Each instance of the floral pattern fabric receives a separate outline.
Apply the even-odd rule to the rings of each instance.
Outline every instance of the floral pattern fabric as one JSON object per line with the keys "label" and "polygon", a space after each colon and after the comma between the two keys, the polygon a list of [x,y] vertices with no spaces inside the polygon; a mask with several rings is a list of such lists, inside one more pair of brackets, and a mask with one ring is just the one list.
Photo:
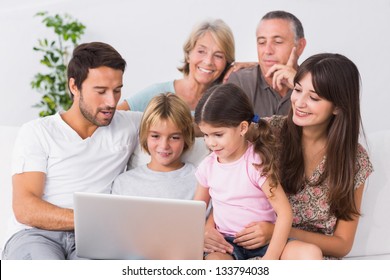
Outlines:
{"label": "floral pattern fabric", "polygon": [[[338,219],[330,211],[330,206],[328,202],[329,187],[326,180],[319,185],[313,185],[315,183],[324,171],[326,160],[326,155],[315,169],[311,177],[306,180],[302,190],[295,194],[289,195],[289,199],[293,213],[293,227],[307,231],[331,235],[334,233],[335,227]],[[369,159],[367,151],[359,144],[356,160],[357,164],[357,168],[354,179],[355,189],[362,185],[373,170],[373,167]],[[278,135],[286,118],[283,116],[275,116],[266,119]]]}

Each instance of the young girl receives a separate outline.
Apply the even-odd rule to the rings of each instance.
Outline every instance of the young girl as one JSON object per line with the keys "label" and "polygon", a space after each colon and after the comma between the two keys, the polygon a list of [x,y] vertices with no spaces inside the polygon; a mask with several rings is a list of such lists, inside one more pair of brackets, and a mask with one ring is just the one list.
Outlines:
{"label": "young girl", "polygon": [[192,116],[188,107],[178,96],[169,93],[167,94],[161,94],[153,98],[148,105],[141,120],[140,135],[140,144],[145,151],[151,156],[150,162],[146,165],[137,167],[119,175],[114,181],[112,189],[113,194],[182,199],[192,199],[196,188],[195,167],[190,163],[183,163],[181,157],[184,152],[191,148],[194,142],[194,133]]}
{"label": "young girl", "polygon": [[[280,178],[293,209],[293,227],[289,237],[318,245],[326,258],[342,258],[351,250],[358,223],[364,185],[373,168],[366,151],[358,142],[361,127],[360,104],[360,76],[356,65],[343,55],[326,53],[309,57],[299,68],[294,80],[295,87],[291,97],[291,111],[287,117],[274,116],[269,121],[281,141],[280,166]],[[251,227],[238,234],[239,243],[243,243],[258,247],[271,236],[273,225],[266,223],[253,223]],[[224,242],[208,246],[209,250],[217,250]]]}
{"label": "young girl", "polygon": [[[287,243],[292,221],[292,212],[287,198],[278,181],[276,163],[273,155],[276,141],[265,121],[261,120],[253,113],[253,109],[246,95],[239,87],[232,84],[223,84],[211,88],[200,100],[195,112],[195,121],[203,133],[206,144],[213,152],[198,166],[196,174],[199,183],[194,199],[202,200],[208,203],[212,197],[213,207],[213,218],[216,230],[231,244],[233,249],[227,252],[216,252],[208,251],[207,259],[246,259],[259,256],[265,259],[283,259],[288,258],[301,259],[322,259],[322,254],[316,246],[298,241],[291,241]],[[242,231],[251,221],[267,221],[275,224],[274,232],[268,245],[252,250],[246,250],[236,244],[235,239],[236,233]],[[256,139],[253,143],[248,142],[245,136],[252,121],[257,124]]]}

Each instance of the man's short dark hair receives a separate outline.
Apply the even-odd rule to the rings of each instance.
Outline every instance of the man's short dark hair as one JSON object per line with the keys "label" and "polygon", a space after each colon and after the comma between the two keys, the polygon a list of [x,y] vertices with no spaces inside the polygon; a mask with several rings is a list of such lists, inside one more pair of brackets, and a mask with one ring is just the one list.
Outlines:
{"label": "man's short dark hair", "polygon": [[261,20],[278,19],[282,19],[290,21],[292,23],[295,35],[295,39],[297,40],[303,38],[304,38],[304,30],[301,21],[294,15],[290,13],[285,11],[278,10],[276,11],[272,11],[265,14]]}
{"label": "man's short dark hair", "polygon": [[[125,71],[126,63],[120,54],[111,46],[105,43],[99,42],[93,42],[81,44],[74,49],[72,57],[68,65],[67,72],[68,82],[71,77],[75,80],[75,84],[77,88],[81,90],[81,86],[84,81],[88,75],[89,69],[99,68],[97,67],[105,66],[113,69]],[[71,94],[72,98],[73,96],[72,92]]]}

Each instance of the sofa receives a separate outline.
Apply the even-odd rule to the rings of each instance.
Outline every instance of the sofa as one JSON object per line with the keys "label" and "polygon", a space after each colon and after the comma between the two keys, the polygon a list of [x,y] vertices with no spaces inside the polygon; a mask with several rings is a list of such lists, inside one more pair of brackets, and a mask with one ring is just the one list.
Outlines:
{"label": "sofa", "polygon": [[[390,219],[388,218],[390,211],[390,173],[389,169],[390,163],[390,130],[371,133],[367,137],[366,145],[375,169],[374,173],[370,176],[365,188],[362,205],[362,214],[357,231],[353,248],[345,259],[390,259]],[[11,199],[12,193],[11,174],[11,162],[13,146],[18,131],[18,127],[4,126],[0,126],[0,230],[1,250],[6,240],[9,217],[12,215]],[[188,160],[196,164],[205,156],[205,150],[202,146],[202,139],[197,139],[195,147],[191,152],[185,156]],[[133,155],[129,168],[145,163],[148,157],[139,150]]]}

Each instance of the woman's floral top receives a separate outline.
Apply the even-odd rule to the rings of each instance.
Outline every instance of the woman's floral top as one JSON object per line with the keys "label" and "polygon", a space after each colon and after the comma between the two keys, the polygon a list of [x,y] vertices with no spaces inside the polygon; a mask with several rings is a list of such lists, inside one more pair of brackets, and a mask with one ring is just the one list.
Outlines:
{"label": "woman's floral top", "polygon": [[[293,227],[312,232],[320,233],[328,235],[333,235],[335,228],[337,219],[330,211],[330,206],[328,202],[329,187],[326,179],[319,185],[314,185],[324,171],[326,159],[326,155],[310,177],[306,181],[303,189],[296,194],[289,195],[289,199],[293,213]],[[373,168],[368,156],[367,152],[359,143],[356,160],[357,164],[357,168],[354,181],[355,181],[355,189],[362,185],[373,170]],[[278,135],[286,119],[284,116],[275,116],[266,119]]]}

